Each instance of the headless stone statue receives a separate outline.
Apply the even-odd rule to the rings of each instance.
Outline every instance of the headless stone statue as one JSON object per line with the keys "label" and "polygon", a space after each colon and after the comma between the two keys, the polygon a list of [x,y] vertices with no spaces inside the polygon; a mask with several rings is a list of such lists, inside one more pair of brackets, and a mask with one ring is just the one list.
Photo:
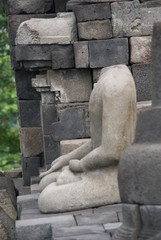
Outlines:
{"label": "headless stone statue", "polygon": [[120,199],[118,188],[117,175],[117,167],[121,156],[125,149],[133,142],[136,122],[136,93],[135,86],[132,75],[127,67],[122,64],[102,69],[98,83],[96,83],[91,94],[89,105],[90,121],[91,141],[83,145],[70,153],[62,156],[53,162],[51,168],[46,172],[40,175],[41,179],[40,186],[41,193],[39,199],[39,207],[41,211],[45,213],[56,212],[61,212],[99,206],[109,204],[118,203]]}

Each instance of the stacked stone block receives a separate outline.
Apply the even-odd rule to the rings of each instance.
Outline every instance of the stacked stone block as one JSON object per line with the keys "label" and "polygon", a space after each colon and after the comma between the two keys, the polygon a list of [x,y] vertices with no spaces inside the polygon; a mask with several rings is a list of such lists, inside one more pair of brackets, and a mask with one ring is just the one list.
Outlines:
{"label": "stacked stone block", "polygon": [[17,218],[16,196],[16,191],[14,187],[14,185],[11,179],[3,174],[1,172],[0,175],[0,238],[4,240],[11,239],[11,240],[15,240],[16,239],[15,232],[15,221]]}
{"label": "stacked stone block", "polygon": [[126,150],[120,161],[118,172],[118,178],[121,201],[124,203],[123,208],[123,224],[114,237],[113,240],[132,239],[159,239],[161,235],[161,200],[160,183],[160,164],[160,157],[161,151],[160,144],[161,138],[160,131],[161,127],[160,118],[161,109],[160,111],[161,101],[160,89],[161,83],[161,67],[160,63],[161,49],[161,22],[154,24],[152,44],[152,59],[151,66],[153,86],[152,108],[141,112],[138,117],[136,129],[135,140],[131,147]]}
{"label": "stacked stone block", "polygon": [[55,14],[48,14],[48,17],[45,13],[53,9],[53,1],[39,1],[34,3],[31,1],[24,2],[20,1],[3,1],[2,6],[8,16],[8,25],[10,46],[11,56],[11,63],[12,67],[15,71],[15,75],[16,87],[18,102],[19,122],[20,138],[22,159],[21,158],[22,164],[24,185],[30,185],[30,176],[39,174],[39,169],[40,165],[41,155],[43,152],[42,130],[41,126],[40,113],[40,95],[32,86],[31,81],[36,75],[39,71],[29,71],[29,69],[25,69],[15,55],[15,50],[16,46],[15,43],[16,33],[18,28],[21,23],[32,18],[51,18],[55,17]]}
{"label": "stacked stone block", "polygon": [[[24,177],[24,184],[29,185],[31,175],[37,175],[39,166],[43,165],[43,153],[45,157],[45,165],[50,165],[51,162],[60,155],[60,141],[70,139],[86,138],[90,137],[89,127],[88,104],[90,93],[94,84],[98,81],[101,68],[117,64],[124,64],[128,65],[132,72],[136,83],[138,101],[151,100],[151,79],[149,74],[151,54],[151,38],[153,23],[161,20],[161,4],[156,0],[151,1],[141,0],[72,0],[68,1],[62,0],[37,0],[33,2],[30,0],[23,2],[19,0],[4,0],[2,5],[8,17],[12,66],[15,71],[15,76],[18,100],[21,148]],[[64,25],[59,25],[57,21],[64,18]],[[58,25],[57,31],[57,35],[54,34],[54,25]],[[66,33],[69,26],[70,30],[70,36]],[[48,22],[48,28],[45,27],[45,21]],[[68,26],[63,28],[68,21]],[[35,26],[39,26],[35,31]],[[45,80],[42,76],[46,75]],[[51,25],[55,20],[55,24]]]}

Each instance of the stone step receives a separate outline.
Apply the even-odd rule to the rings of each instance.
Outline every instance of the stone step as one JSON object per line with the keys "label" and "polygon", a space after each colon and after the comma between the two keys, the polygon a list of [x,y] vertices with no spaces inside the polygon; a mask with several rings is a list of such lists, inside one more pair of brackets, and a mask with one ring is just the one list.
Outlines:
{"label": "stone step", "polygon": [[64,237],[76,236],[90,234],[101,234],[105,232],[104,227],[101,225],[94,225],[90,226],[86,225],[87,226],[74,226],[69,228],[67,227],[59,228],[55,228],[55,226],[52,226],[52,233],[53,237],[57,238]]}
{"label": "stone step", "polygon": [[103,234],[91,234],[76,236],[62,237],[58,238],[60,237],[56,238],[51,238],[54,240],[99,240],[97,239],[104,240],[112,240],[109,234],[105,233],[101,233]]}
{"label": "stone step", "polygon": [[79,216],[81,215],[75,216],[76,221],[78,225],[78,226],[91,225],[98,224],[102,224],[118,222],[118,218],[116,212],[105,212],[100,214],[96,213],[86,216]]}
{"label": "stone step", "polygon": [[145,110],[150,109],[152,106],[152,101],[140,101],[142,102],[137,102],[137,113],[138,113]]}
{"label": "stone step", "polygon": [[32,176],[31,179],[31,184],[37,184],[41,181],[40,180],[39,176]]}
{"label": "stone step", "polygon": [[62,216],[50,217],[34,219],[22,220],[16,221],[16,239],[19,240],[31,240],[29,239],[35,240],[39,239],[40,240],[49,239],[47,240],[51,239],[52,235],[51,226],[53,225],[56,227],[68,227],[75,226],[76,224],[74,217],[72,215],[68,215],[66,216]]}
{"label": "stone step", "polygon": [[40,192],[39,186],[38,182],[37,184],[32,184],[30,188],[31,190],[31,194],[38,193]]}
{"label": "stone step", "polygon": [[31,184],[30,188],[31,190],[31,194],[38,193],[40,192],[39,188],[39,184],[40,180],[39,176],[35,176],[31,177]]}
{"label": "stone step", "polygon": [[[111,236],[115,233],[116,230],[121,224],[118,217],[118,213],[122,213],[122,204],[116,204],[94,208],[86,209],[77,211],[60,213],[54,214],[42,214],[38,208],[38,201],[39,193],[29,194],[30,195],[18,196],[17,201],[19,219],[16,223],[16,239],[19,240],[21,239],[26,240],[38,240],[36,239],[43,240],[43,239],[50,240],[52,239],[57,240],[93,240],[98,239],[105,240],[112,240]],[[36,179],[32,180],[35,184]]]}
{"label": "stone step", "polygon": [[110,234],[110,236],[113,236],[118,228],[120,228],[122,224],[123,223],[119,222],[117,223],[107,223],[103,225],[106,232]]}
{"label": "stone step", "polygon": [[18,219],[22,218],[21,217],[21,213],[23,209],[33,209],[38,208],[38,201],[39,193],[34,193],[36,194],[30,194],[19,196],[17,198],[17,203]]}

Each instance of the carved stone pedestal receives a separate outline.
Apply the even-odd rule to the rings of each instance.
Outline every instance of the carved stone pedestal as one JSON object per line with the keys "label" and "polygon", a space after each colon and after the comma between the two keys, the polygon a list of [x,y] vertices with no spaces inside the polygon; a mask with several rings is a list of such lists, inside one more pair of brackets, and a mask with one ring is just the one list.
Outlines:
{"label": "carved stone pedestal", "polygon": [[161,96],[160,92],[161,86],[161,67],[160,63],[161,49],[161,23],[154,24],[154,29],[152,49],[152,69],[153,91],[152,107],[150,110],[146,110],[140,113],[137,121],[136,134],[134,144],[125,152],[120,161],[118,175],[120,195],[122,202],[126,203],[123,208],[123,224],[120,229],[116,234],[113,239],[116,240],[156,240],[161,239],[161,189],[160,185],[161,181]]}
{"label": "carved stone pedestal", "polygon": [[124,204],[123,207],[123,224],[113,237],[113,240],[144,240],[142,239],[149,240],[160,240],[161,234],[161,206],[145,205],[128,204]]}

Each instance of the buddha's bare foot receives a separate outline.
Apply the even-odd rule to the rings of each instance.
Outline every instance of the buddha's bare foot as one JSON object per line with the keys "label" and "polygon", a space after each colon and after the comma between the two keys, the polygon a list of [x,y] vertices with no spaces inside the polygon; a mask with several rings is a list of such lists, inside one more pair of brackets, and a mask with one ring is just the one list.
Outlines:
{"label": "buddha's bare foot", "polygon": [[70,160],[69,163],[69,167],[72,172],[83,172],[83,170],[80,163],[80,160],[74,159],[72,160]]}

